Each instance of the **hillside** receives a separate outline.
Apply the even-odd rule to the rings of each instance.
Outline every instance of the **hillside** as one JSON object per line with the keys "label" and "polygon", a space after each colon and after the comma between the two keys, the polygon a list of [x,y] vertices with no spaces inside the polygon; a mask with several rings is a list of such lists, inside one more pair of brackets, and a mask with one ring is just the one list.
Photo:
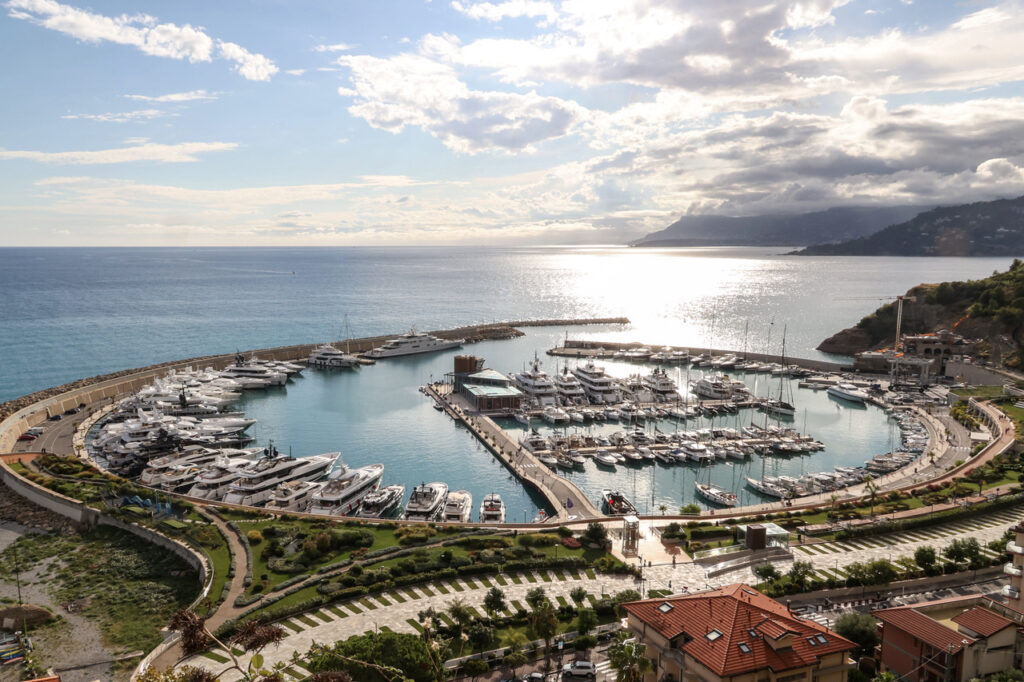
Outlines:
{"label": "hillside", "polygon": [[[916,301],[904,301],[902,330],[905,335],[951,329],[967,338],[983,338],[993,345],[993,351],[1010,353],[1003,356],[1004,365],[1015,366],[1024,355],[1021,351],[1024,346],[1024,262],[1015,259],[1009,270],[980,280],[918,285],[907,292],[907,296],[916,297]],[[857,324],[834,335],[820,344],[817,350],[845,355],[893,345],[895,334],[897,303],[888,303],[862,319]]]}
{"label": "hillside", "polygon": [[840,207],[812,213],[785,215],[765,215],[741,217],[710,215],[685,216],[663,230],[646,235],[630,244],[638,247],[727,245],[734,246],[800,246],[842,241],[871,234],[887,226],[910,219],[921,211],[923,207]]}
{"label": "hillside", "polygon": [[1024,254],[1024,197],[938,208],[923,213],[906,222],[888,227],[874,234],[835,244],[814,245],[799,251],[795,255],[972,256],[1000,256]]}

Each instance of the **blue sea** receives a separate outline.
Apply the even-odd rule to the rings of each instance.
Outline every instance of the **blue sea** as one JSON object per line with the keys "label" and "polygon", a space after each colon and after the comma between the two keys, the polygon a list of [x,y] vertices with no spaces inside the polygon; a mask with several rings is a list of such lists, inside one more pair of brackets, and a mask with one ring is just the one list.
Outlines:
{"label": "blue sea", "polygon": [[[487,342],[467,348],[501,371],[517,370],[537,351],[553,372],[554,361],[543,353],[566,337],[741,349],[778,352],[785,325],[788,356],[828,359],[814,348],[820,341],[918,283],[981,277],[1008,266],[1011,259],[790,257],[781,249],[749,248],[631,249],[623,247],[458,247],[318,248],[45,248],[0,249],[0,401],[75,379],[172,359],[342,338],[346,314],[354,337],[513,319],[626,316],[631,324],[599,327],[527,328],[525,338]],[[507,500],[510,518],[533,517],[542,501],[531,496],[465,431],[431,408],[416,387],[451,369],[453,351],[391,361],[345,373],[306,372],[282,389],[246,395],[238,406],[260,420],[252,432],[262,444],[269,440],[299,456],[340,449],[349,465],[385,462],[387,483],[440,480],[472,492],[477,501],[493,489]],[[893,446],[894,434],[879,410],[848,408],[810,391],[795,390],[798,426],[826,443],[826,450],[811,456],[765,461],[769,473],[827,470],[838,464],[856,464]],[[685,467],[620,468],[613,474],[589,467],[573,477],[594,498],[604,486],[622,489],[644,511],[690,502],[696,469]],[[761,461],[746,465],[716,464],[711,479],[739,492],[748,469],[760,475]],[[607,362],[610,374],[625,376],[638,368]],[[729,426],[749,424],[752,414],[723,418]]]}

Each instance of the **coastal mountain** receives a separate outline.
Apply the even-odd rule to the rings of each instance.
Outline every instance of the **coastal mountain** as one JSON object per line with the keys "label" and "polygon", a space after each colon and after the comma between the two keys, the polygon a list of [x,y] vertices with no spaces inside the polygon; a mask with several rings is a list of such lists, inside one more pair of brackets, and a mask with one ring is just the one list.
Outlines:
{"label": "coastal mountain", "polygon": [[893,224],[908,220],[919,213],[924,207],[905,206],[901,207],[839,207],[817,212],[798,214],[734,217],[715,215],[684,216],[666,228],[631,242],[629,246],[646,247],[687,246],[801,246],[843,241],[871,234]]}
{"label": "coastal mountain", "polygon": [[799,255],[906,256],[1003,256],[1024,254],[1024,197],[932,209],[900,224],[893,225],[873,234],[838,243],[813,245],[795,253]]}
{"label": "coastal mountain", "polygon": [[[979,280],[919,285],[909,290],[906,295],[916,300],[904,300],[902,327],[903,334],[916,334],[950,329],[966,338],[985,338],[993,355],[1002,354],[1004,364],[1015,367],[1024,356],[1024,263],[1015,259],[1008,271]],[[816,349],[824,352],[848,355],[894,345],[897,305],[894,301],[883,305],[852,327],[841,331],[822,342]]]}

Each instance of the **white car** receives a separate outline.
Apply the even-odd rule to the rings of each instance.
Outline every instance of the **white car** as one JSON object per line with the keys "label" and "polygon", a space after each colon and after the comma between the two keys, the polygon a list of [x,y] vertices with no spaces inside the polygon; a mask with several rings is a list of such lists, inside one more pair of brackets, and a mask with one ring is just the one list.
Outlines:
{"label": "white car", "polygon": [[562,675],[562,679],[581,678],[592,680],[596,679],[596,671],[593,663],[585,660],[576,660],[563,666]]}

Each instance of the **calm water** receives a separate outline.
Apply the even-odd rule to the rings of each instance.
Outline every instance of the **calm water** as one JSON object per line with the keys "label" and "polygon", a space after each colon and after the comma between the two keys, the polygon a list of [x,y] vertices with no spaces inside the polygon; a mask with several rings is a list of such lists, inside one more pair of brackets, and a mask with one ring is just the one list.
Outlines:
{"label": "calm water", "polygon": [[[385,334],[413,325],[430,329],[507,319],[628,316],[631,325],[569,329],[571,337],[741,348],[745,337],[751,350],[763,350],[773,321],[772,348],[777,352],[783,323],[788,326],[787,355],[825,358],[813,346],[881,304],[877,298],[898,295],[917,283],[980,277],[1007,267],[1011,259],[794,258],[778,255],[781,249],[734,248],[641,250],[622,248],[443,248],[147,249],[0,249],[0,401],[82,377],[173,359],[245,349],[319,341],[341,336],[342,316],[348,314],[353,336]],[[453,489],[468,488],[478,501],[486,491],[499,491],[508,502],[510,519],[534,515],[538,504],[469,435],[432,409],[416,387],[451,368],[451,352],[391,361],[343,374],[308,372],[281,390],[246,396],[240,407],[261,421],[253,432],[263,444],[269,438],[298,455],[341,449],[348,464],[386,463],[386,482],[447,481]],[[830,470],[835,464],[855,464],[890,447],[891,433],[880,411],[842,408],[822,394],[796,391],[797,425],[826,443],[827,451],[808,457],[766,461],[770,473]],[[573,477],[593,497],[604,487],[619,487],[644,511],[665,503],[670,509],[692,499],[693,467],[620,467],[615,475],[589,466]],[[496,369],[509,371],[561,341],[565,329],[531,329],[525,338],[470,347]],[[739,492],[746,465],[720,463],[710,471],[712,480]],[[607,364],[610,374],[624,376],[637,368]],[[749,423],[751,414],[726,419],[729,425]]]}

